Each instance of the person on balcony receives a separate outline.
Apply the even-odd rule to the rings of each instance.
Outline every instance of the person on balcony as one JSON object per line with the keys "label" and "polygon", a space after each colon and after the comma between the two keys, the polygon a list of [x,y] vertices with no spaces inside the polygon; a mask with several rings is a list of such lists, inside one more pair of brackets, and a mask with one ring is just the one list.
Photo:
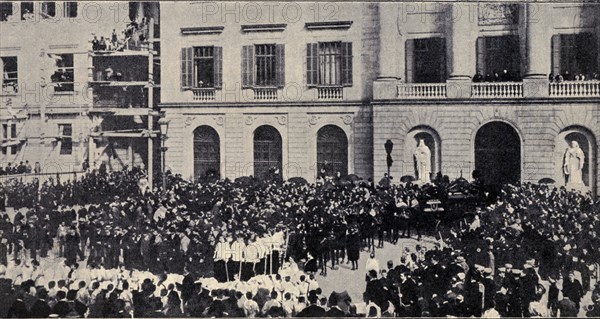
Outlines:
{"label": "person on balcony", "polygon": [[98,50],[101,51],[105,51],[107,49],[107,45],[105,40],[103,36],[102,35],[98,44]]}
{"label": "person on balcony", "polygon": [[473,78],[473,82],[478,83],[483,82],[484,79],[482,75],[478,70],[477,72],[474,76]]}

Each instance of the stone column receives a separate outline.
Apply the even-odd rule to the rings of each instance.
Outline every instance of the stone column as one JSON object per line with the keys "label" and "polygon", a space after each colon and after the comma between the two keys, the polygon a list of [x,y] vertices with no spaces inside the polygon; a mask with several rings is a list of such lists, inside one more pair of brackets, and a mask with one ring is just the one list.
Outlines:
{"label": "stone column", "polygon": [[548,82],[547,75],[551,69],[551,34],[549,34],[546,18],[550,17],[549,5],[541,3],[527,3],[524,7],[525,11],[525,23],[520,25],[526,27],[526,72],[523,81],[523,91],[524,97],[547,97],[549,93],[548,90]]}
{"label": "stone column", "polygon": [[446,13],[446,37],[448,61],[450,67],[447,92],[449,98],[469,98],[471,94],[471,81],[472,77],[475,72],[476,60],[476,50],[475,45],[476,39],[473,33],[476,29],[477,23],[477,17],[472,13],[476,11],[477,7],[466,3],[451,3]]}
{"label": "stone column", "polygon": [[382,79],[397,80],[403,77],[400,71],[404,69],[404,62],[399,59],[400,55],[399,52],[403,47],[398,30],[398,4],[393,2],[382,2],[378,4],[379,6],[380,25],[379,44],[379,66],[378,79]]}

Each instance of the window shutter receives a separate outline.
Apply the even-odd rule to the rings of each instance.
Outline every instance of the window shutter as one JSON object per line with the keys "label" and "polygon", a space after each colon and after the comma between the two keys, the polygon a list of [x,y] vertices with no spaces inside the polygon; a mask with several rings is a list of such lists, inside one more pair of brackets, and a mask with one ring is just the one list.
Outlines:
{"label": "window shutter", "polygon": [[307,43],[307,60],[306,67],[307,73],[306,77],[308,86],[314,86],[318,85],[318,43]]}
{"label": "window shutter", "polygon": [[352,42],[342,42],[341,54],[342,56],[342,69],[341,67],[342,75],[342,86],[352,86],[353,82],[352,55]]}
{"label": "window shutter", "polygon": [[276,66],[276,86],[279,88],[283,88],[285,85],[285,45],[283,44],[278,44],[275,46],[276,62],[275,60]]}
{"label": "window shutter", "polygon": [[217,47],[216,45],[213,49],[213,53],[214,79],[214,87],[217,88],[222,88],[222,71],[223,67],[222,60],[222,47]]}
{"label": "window shutter", "polygon": [[406,83],[413,83],[414,81],[413,71],[414,67],[414,42],[416,42],[412,39],[407,39],[406,42],[405,48],[406,52],[405,53],[406,75],[405,79]]}
{"label": "window shutter", "polygon": [[478,37],[477,39],[476,46],[477,62],[476,60],[477,69],[481,74],[484,78],[487,75],[485,51],[486,48],[485,37]]}
{"label": "window shutter", "polygon": [[561,36],[559,35],[553,35],[551,39],[552,53],[551,64],[552,66],[551,71],[555,76],[561,74],[560,65],[561,40]]}
{"label": "window shutter", "polygon": [[242,46],[242,87],[247,88],[252,87],[254,84],[254,46],[252,45]]}
{"label": "window shutter", "polygon": [[191,89],[193,81],[193,50],[192,46],[187,48],[182,48],[181,59],[181,90]]}

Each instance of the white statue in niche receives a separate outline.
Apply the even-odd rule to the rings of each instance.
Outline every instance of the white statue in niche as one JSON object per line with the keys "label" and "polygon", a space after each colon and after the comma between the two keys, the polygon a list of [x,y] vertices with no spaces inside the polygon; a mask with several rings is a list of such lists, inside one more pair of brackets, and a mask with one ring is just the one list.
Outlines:
{"label": "white statue in niche", "polygon": [[427,145],[425,144],[424,139],[420,139],[418,146],[415,151],[414,156],[416,161],[417,169],[418,180],[424,183],[430,183],[431,163],[431,152]]}
{"label": "white statue in niche", "polygon": [[579,146],[578,141],[571,141],[571,146],[566,151],[564,158],[564,163],[563,170],[567,178],[567,185],[583,185],[582,173],[585,157],[583,150]]}

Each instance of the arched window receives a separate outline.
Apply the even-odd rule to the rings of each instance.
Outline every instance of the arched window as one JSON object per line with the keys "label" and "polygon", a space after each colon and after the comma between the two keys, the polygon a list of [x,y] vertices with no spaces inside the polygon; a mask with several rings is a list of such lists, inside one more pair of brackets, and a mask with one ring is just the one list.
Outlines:
{"label": "arched window", "polygon": [[280,133],[273,126],[264,125],[257,128],[254,133],[254,176],[260,179],[272,177],[272,174],[278,174],[281,178],[282,170],[282,139]]}
{"label": "arched window", "polygon": [[503,122],[495,121],[486,124],[477,131],[475,139],[475,168],[479,173],[484,183],[489,184],[500,184],[515,183],[521,180],[521,144],[519,135],[515,129],[510,125]]}
{"label": "arched window", "polygon": [[197,180],[208,177],[213,177],[220,178],[220,139],[218,133],[211,127],[204,125],[194,130],[194,180]]}
{"label": "arched window", "polygon": [[317,134],[317,163],[319,175],[334,176],[339,172],[343,176],[348,174],[348,140],[344,131],[336,125],[327,125],[320,129]]}

